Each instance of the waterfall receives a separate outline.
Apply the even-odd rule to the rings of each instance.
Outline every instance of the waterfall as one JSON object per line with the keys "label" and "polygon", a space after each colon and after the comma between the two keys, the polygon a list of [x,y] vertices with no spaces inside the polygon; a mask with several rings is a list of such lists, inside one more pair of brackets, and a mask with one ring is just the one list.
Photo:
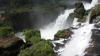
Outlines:
{"label": "waterfall", "polygon": [[[72,39],[69,42],[65,44],[65,48],[63,48],[63,50],[60,51],[58,50],[59,51],[59,55],[61,55],[61,56],[84,56],[85,54],[84,52],[87,47],[89,47],[90,43],[89,43],[91,41],[91,29],[93,29],[94,28],[94,24],[89,24],[90,14],[91,12],[88,14],[87,19],[86,21],[85,24],[83,24],[84,26],[82,26],[76,30],[72,30],[75,33],[72,35]],[[98,0],[93,0],[89,7],[91,7],[89,9],[96,5]],[[74,19],[74,21],[73,21],[73,25],[76,25],[77,26],[78,22],[76,22],[77,18]],[[88,6],[87,7],[85,6],[86,8],[88,8]],[[82,23],[81,24],[82,24]]]}
{"label": "waterfall", "polygon": [[85,49],[89,46],[89,42],[91,39],[91,29],[93,28],[93,24],[88,24],[90,25],[86,25],[76,30],[73,30],[74,34],[72,37],[72,38],[69,43],[66,44],[64,49],[63,50],[60,54],[62,55],[60,56],[83,56],[84,54]]}
{"label": "waterfall", "polygon": [[63,14],[59,15],[55,22],[51,23],[43,29],[40,29],[41,33],[41,37],[44,39],[54,39],[54,34],[59,30],[67,28],[68,26],[66,22],[69,15],[71,13],[75,10],[73,9],[69,9],[65,10],[65,12]]}
{"label": "waterfall", "polygon": [[[75,32],[74,33],[72,36],[71,40],[67,43],[66,43],[64,48],[60,48],[58,51],[59,53],[58,54],[62,56],[84,56],[85,52],[84,54],[85,49],[89,46],[90,43],[89,43],[91,40],[91,29],[95,28],[94,27],[94,24],[89,24],[90,15],[91,11],[87,17],[87,19],[85,23],[80,23],[83,25],[79,27],[81,28],[78,28],[76,31],[76,29],[71,31]],[[71,13],[75,10],[73,9],[69,9],[65,10],[64,14],[59,15],[55,22],[51,23],[44,28],[42,28],[40,29],[42,38],[47,39],[53,39],[54,38],[54,34],[59,30],[64,29],[68,27],[69,27],[66,22],[67,21],[68,23],[67,19],[70,13]],[[91,8],[97,4],[98,0],[92,0],[91,4],[87,3],[83,3],[86,9],[87,10]],[[76,27],[78,23],[77,20],[77,18],[75,18],[73,22],[72,21],[73,25],[72,27]]]}
{"label": "waterfall", "polygon": [[[56,20],[55,22],[49,24],[49,25],[45,26],[45,28],[40,28],[40,31],[41,31],[41,36],[43,39],[54,39],[54,35],[58,30],[64,29],[70,26],[67,25],[68,23],[66,23],[66,20],[68,22],[67,19],[70,13],[72,13],[74,11],[74,9],[67,9],[67,10],[65,10],[65,12],[63,14],[60,14]],[[94,0],[91,2],[91,4],[88,3],[83,3],[85,7],[85,8],[87,10],[93,7],[95,4],[97,4],[98,0]],[[70,25],[71,26],[71,25]]]}
{"label": "waterfall", "polygon": [[94,5],[98,4],[98,0],[92,0],[91,5],[91,7],[96,6]]}
{"label": "waterfall", "polygon": [[71,10],[65,10],[65,13],[60,15],[56,21],[55,22],[54,29],[56,29],[60,30],[65,28],[69,26],[66,24],[66,22],[70,13],[71,13],[75,10],[73,9],[69,9]]}

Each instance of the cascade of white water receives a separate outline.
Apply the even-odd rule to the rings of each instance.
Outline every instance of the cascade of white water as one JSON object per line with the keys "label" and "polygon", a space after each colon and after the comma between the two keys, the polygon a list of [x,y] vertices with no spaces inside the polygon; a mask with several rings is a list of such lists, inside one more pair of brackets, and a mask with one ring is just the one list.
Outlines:
{"label": "cascade of white water", "polygon": [[[90,12],[87,18],[86,23],[85,22],[84,26],[82,26],[76,30],[73,30],[74,34],[72,37],[72,38],[67,44],[66,42],[65,48],[61,49],[60,49],[57,51],[61,53],[58,53],[62,56],[83,56],[84,54],[85,49],[89,46],[89,42],[91,39],[91,29],[93,29],[93,24],[89,24],[89,22]],[[59,30],[66,28],[67,25],[66,22],[68,15],[73,12],[74,9],[68,9],[70,10],[66,10],[64,14],[59,15],[59,16],[54,23],[52,23],[47,26],[43,29],[40,29],[41,33],[41,37],[45,39],[53,39],[54,38],[54,34]],[[98,0],[94,0],[90,3],[92,4],[86,3],[84,3],[84,5],[86,9],[87,10],[91,8],[96,4],[97,4]],[[77,18],[73,20],[75,21],[71,23],[74,23],[72,24],[76,26],[77,24],[76,20],[77,22]]]}
{"label": "cascade of white water", "polygon": [[[85,26],[82,26],[76,30],[73,30],[74,34],[72,37],[72,39],[66,44],[64,49],[59,53],[61,56],[84,56],[85,52],[84,54],[85,49],[89,46],[89,42],[91,41],[91,29],[95,28],[94,27],[93,24],[89,24],[89,19],[90,15],[91,11],[87,17],[87,19],[84,25]],[[89,5],[90,8],[89,9],[96,5],[98,0],[93,0],[90,6]],[[88,6],[86,7],[85,5],[86,9]],[[76,23],[76,21],[74,22],[75,23]],[[76,25],[78,24],[75,24],[75,26]],[[74,18],[74,20],[75,20],[75,19]],[[58,49],[58,51],[59,51],[59,50]]]}
{"label": "cascade of white water", "polygon": [[[65,10],[65,13],[58,16],[57,20],[53,23],[51,23],[43,29],[42,28],[40,29],[41,33],[41,37],[45,39],[53,39],[54,37],[54,35],[57,31],[65,28],[69,26],[66,24],[66,21],[69,14],[73,12],[74,9],[68,9],[70,10]],[[89,9],[94,5],[97,4],[98,0],[93,0],[91,4],[87,3],[84,3],[84,5],[87,11]]]}
{"label": "cascade of white water", "polygon": [[84,2],[83,5],[84,5],[86,10],[87,10],[93,7],[100,2],[97,1],[99,0],[92,0],[91,4],[89,3]]}
{"label": "cascade of white water", "polygon": [[68,27],[66,23],[67,20],[70,13],[71,13],[75,10],[73,9],[69,9],[71,10],[65,10],[65,13],[60,15],[56,21],[54,27],[54,29],[56,29],[60,30],[66,28],[64,27]]}
{"label": "cascade of white water", "polygon": [[82,27],[77,30],[73,30],[74,34],[72,37],[72,38],[69,43],[66,44],[64,49],[61,53],[61,56],[83,56],[84,54],[85,49],[89,46],[89,42],[91,39],[90,40],[91,36],[91,29],[93,28],[93,24],[89,25],[86,25]]}
{"label": "cascade of white water", "polygon": [[66,22],[69,15],[71,13],[75,10],[73,9],[68,9],[70,10],[65,10],[64,14],[59,15],[56,21],[55,22],[50,24],[43,29],[40,29],[41,33],[41,37],[45,39],[54,39],[54,34],[59,30],[66,28],[67,26]]}
{"label": "cascade of white water", "polygon": [[94,7],[97,3],[98,5],[98,0],[92,0],[91,5],[91,7]]}

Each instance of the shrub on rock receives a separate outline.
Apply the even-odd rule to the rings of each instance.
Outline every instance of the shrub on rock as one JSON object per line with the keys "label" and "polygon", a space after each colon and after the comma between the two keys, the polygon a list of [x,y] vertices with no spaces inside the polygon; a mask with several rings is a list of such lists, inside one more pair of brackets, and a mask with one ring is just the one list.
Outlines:
{"label": "shrub on rock", "polygon": [[[39,30],[30,30],[26,29],[24,30],[23,31],[25,36],[25,40],[28,41],[30,41],[32,43],[41,39],[40,32]],[[34,41],[33,42],[33,40],[34,40]]]}
{"label": "shrub on rock", "polygon": [[[90,19],[90,23],[92,23],[94,19],[96,19],[97,16],[100,16],[100,4],[96,4],[98,5],[94,5],[96,6],[91,9]],[[98,23],[98,20],[97,21]]]}
{"label": "shrub on rock", "polygon": [[22,50],[18,56],[53,56],[53,52],[54,54],[52,47],[51,49],[50,45],[42,41],[40,41],[40,42],[34,45],[29,48],[27,48],[24,50]]}
{"label": "shrub on rock", "polygon": [[51,46],[52,45],[49,41],[42,39],[41,40],[40,31],[38,30],[26,30],[28,29],[24,30],[23,31],[27,42],[25,42],[31,44],[31,46],[23,50],[21,50],[21,52],[17,55],[20,56],[53,56],[54,52]]}
{"label": "shrub on rock", "polygon": [[0,30],[0,36],[1,38],[6,37],[10,37],[14,35],[14,32],[12,28],[8,26],[6,27],[1,27]]}
{"label": "shrub on rock", "polygon": [[59,30],[54,36],[54,40],[59,40],[59,38],[69,38],[71,32],[66,29],[62,30]]}
{"label": "shrub on rock", "polygon": [[77,3],[75,3],[76,10],[75,8],[74,12],[74,16],[77,18],[83,18],[83,16],[84,16],[86,11],[84,7],[83,3],[79,2]]}

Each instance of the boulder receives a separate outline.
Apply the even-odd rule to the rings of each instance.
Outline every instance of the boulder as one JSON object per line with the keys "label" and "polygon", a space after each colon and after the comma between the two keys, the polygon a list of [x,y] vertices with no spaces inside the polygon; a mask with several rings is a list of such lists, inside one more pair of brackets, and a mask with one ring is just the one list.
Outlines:
{"label": "boulder", "polygon": [[71,31],[66,29],[62,30],[59,30],[54,36],[54,40],[59,40],[59,38],[69,38],[71,34]]}

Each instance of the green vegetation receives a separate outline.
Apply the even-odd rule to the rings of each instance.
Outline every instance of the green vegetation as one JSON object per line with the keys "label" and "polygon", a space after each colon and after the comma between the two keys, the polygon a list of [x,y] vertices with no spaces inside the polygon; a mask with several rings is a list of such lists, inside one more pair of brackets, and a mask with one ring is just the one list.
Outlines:
{"label": "green vegetation", "polygon": [[98,17],[97,22],[100,22],[100,18],[99,19]]}
{"label": "green vegetation", "polygon": [[92,18],[96,16],[100,15],[100,4],[96,4],[98,5],[94,5],[96,6],[91,9],[91,13],[90,18]]}
{"label": "green vegetation", "polygon": [[63,34],[65,30],[66,29],[62,30],[59,30],[55,35],[63,36]]}
{"label": "green vegetation", "polygon": [[[64,9],[68,6],[61,4],[60,0],[11,0],[9,4],[6,9],[4,16],[5,17],[4,22],[5,22],[4,25],[9,26],[10,26],[16,31],[21,31],[25,28],[30,29],[35,27],[39,21],[38,20],[39,17],[35,15],[42,14],[43,12],[43,15],[46,13],[50,14],[48,13],[52,14],[55,13],[55,14]],[[26,24],[28,25],[25,25]]]}
{"label": "green vegetation", "polygon": [[59,38],[64,38],[64,33],[66,29],[62,30],[59,30],[54,36],[54,40],[59,40]]}
{"label": "green vegetation", "polygon": [[22,50],[18,56],[53,56],[53,50],[50,46],[50,44],[49,46],[46,42],[40,41],[40,42],[30,47],[25,49],[26,50]]}
{"label": "green vegetation", "polygon": [[40,35],[40,31],[36,30],[30,30],[26,29],[22,31],[24,32],[24,34],[26,37],[27,44],[28,43],[32,44],[31,45],[31,46],[25,49],[21,50],[21,51],[18,56],[53,56],[53,52],[54,54],[52,47],[51,48],[51,43],[43,39],[41,39]]}
{"label": "green vegetation", "polygon": [[79,2],[77,3],[75,3],[76,10],[75,8],[74,12],[74,16],[77,18],[83,18],[84,14],[85,16],[86,9],[85,11],[83,3]]}
{"label": "green vegetation", "polygon": [[[35,41],[41,39],[40,32],[41,31],[35,30],[30,30],[26,29],[24,30],[23,30],[25,37],[26,41],[31,41],[31,43],[35,43]],[[35,39],[34,41],[32,40]]]}
{"label": "green vegetation", "polygon": [[1,38],[5,37],[9,37],[14,35],[14,32],[12,28],[8,26],[9,27],[1,27],[0,30],[0,36]]}
{"label": "green vegetation", "polygon": [[69,14],[70,17],[74,19],[75,17],[78,18],[78,22],[85,22],[86,18],[85,14],[89,14],[87,13],[91,10],[86,11],[84,7],[83,3],[79,2],[77,3],[75,3],[75,8],[74,13]]}
{"label": "green vegetation", "polygon": [[83,16],[83,18],[79,18],[78,21],[79,22],[85,22],[87,18],[87,16]]}
{"label": "green vegetation", "polygon": [[63,7],[64,9],[65,5],[64,6],[64,7],[59,5],[61,4],[60,1],[61,0],[11,0],[10,5],[9,4],[8,9],[9,13],[13,13],[17,12],[21,13],[22,12],[37,11],[50,11],[51,12],[56,11],[61,8]]}
{"label": "green vegetation", "polygon": [[[7,44],[7,46],[5,48],[1,47],[0,48],[0,52],[3,52],[1,53],[0,54],[0,56],[18,56],[16,55],[21,56],[53,56],[54,52],[51,46],[52,45],[49,41],[42,39],[41,40],[40,31],[38,30],[29,30],[29,28],[25,30],[22,29],[26,27],[26,24],[28,24],[31,22],[26,20],[29,19],[30,15],[29,13],[31,13],[29,12],[34,13],[34,11],[37,12],[48,12],[53,13],[51,12],[56,12],[58,11],[66,8],[66,5],[64,5],[59,2],[61,0],[10,0],[9,2],[10,2],[4,14],[3,13],[3,17],[5,17],[3,21],[0,21],[0,38],[9,37],[14,35],[14,31],[18,31],[15,29],[19,29],[20,26],[21,30],[23,30],[25,36],[26,42],[26,43],[21,42],[20,41],[17,43],[12,41],[11,43]],[[34,20],[36,23],[37,21],[36,19],[38,18],[33,17],[32,20]],[[4,1],[6,0],[1,0]],[[8,1],[6,2],[8,3]],[[23,20],[24,18],[25,20]],[[19,44],[20,43],[20,46]]]}

